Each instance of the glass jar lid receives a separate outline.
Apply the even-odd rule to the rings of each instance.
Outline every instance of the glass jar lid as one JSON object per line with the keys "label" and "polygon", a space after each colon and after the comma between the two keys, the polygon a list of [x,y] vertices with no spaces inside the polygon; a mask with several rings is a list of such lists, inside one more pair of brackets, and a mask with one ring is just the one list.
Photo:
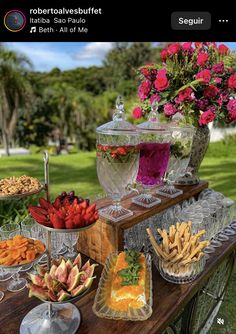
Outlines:
{"label": "glass jar lid", "polygon": [[154,100],[151,106],[151,111],[149,114],[148,119],[146,122],[142,123],[137,126],[142,133],[149,133],[164,132],[169,130],[169,128],[167,123],[161,123],[158,111],[158,102]]}
{"label": "glass jar lid", "polygon": [[137,127],[133,125],[126,120],[126,117],[124,107],[124,102],[122,97],[120,96],[119,95],[116,101],[116,109],[113,114],[112,121],[104,124],[100,126],[96,129],[96,132],[100,134],[113,135],[138,135]]}

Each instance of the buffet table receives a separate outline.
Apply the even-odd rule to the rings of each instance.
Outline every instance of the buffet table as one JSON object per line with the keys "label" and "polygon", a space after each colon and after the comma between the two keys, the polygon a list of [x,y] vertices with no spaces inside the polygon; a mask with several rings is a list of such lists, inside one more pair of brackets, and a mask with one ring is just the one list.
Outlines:
{"label": "buffet table", "polygon": [[[203,181],[196,186],[182,187],[185,193],[173,199],[162,199],[162,204],[151,209],[147,209],[136,207],[133,217],[115,224],[110,224],[104,221],[98,221],[96,225],[86,232],[82,232],[79,244],[81,252],[84,247],[85,254],[83,260],[87,260],[88,256],[93,258],[92,262],[100,263],[95,270],[96,278],[90,290],[82,299],[75,303],[81,312],[82,320],[78,333],[94,333],[98,334],[121,333],[165,333],[166,329],[172,329],[172,333],[196,333],[205,326],[210,326],[218,308],[222,302],[227,284],[230,278],[234,262],[236,246],[236,237],[232,236],[211,254],[201,275],[191,283],[180,285],[169,283],[162,278],[154,265],[152,266],[153,278],[153,314],[148,320],[135,322],[107,320],[99,318],[93,313],[92,308],[96,291],[103,267],[105,257],[109,252],[122,249],[123,234],[125,229],[144,220],[173,205],[198,194],[209,185]],[[15,293],[7,292],[5,283],[1,283],[0,290],[5,291],[5,297],[0,304],[0,334],[18,334],[21,321],[30,310],[41,303],[37,298],[28,298],[28,289]],[[104,200],[99,200],[97,206],[105,205]],[[126,198],[126,207],[130,199]]]}
{"label": "buffet table", "polygon": [[[218,290],[213,292],[215,295],[220,294],[216,298],[208,297],[212,302],[212,307],[208,309],[201,321],[201,327],[210,316],[213,310],[221,300],[221,298],[224,294],[224,289],[230,276],[233,265],[236,246],[236,238],[231,236],[228,241],[223,243],[223,246],[217,249],[207,262],[206,268],[201,276],[191,283],[182,285],[177,285],[169,283],[161,278],[154,265],[153,268],[153,314],[148,320],[141,322],[121,321],[107,320],[96,317],[92,310],[93,303],[99,278],[102,270],[102,265],[100,265],[94,270],[97,277],[89,293],[76,303],[82,315],[82,322],[78,332],[82,334],[93,333],[99,334],[122,333],[161,333],[169,326],[175,326],[175,320],[178,326],[184,326],[185,333],[194,333],[191,329],[193,325],[193,314],[196,310],[197,300],[200,300],[202,294],[205,296],[211,294],[207,287],[213,280],[217,280],[214,274],[219,274],[220,270],[223,271],[224,280]],[[0,304],[0,334],[14,334],[18,333],[20,324],[26,313],[41,302],[35,298],[28,298],[28,288],[22,291],[14,294],[6,291],[4,284],[1,284],[1,288],[5,293],[5,298]]]}

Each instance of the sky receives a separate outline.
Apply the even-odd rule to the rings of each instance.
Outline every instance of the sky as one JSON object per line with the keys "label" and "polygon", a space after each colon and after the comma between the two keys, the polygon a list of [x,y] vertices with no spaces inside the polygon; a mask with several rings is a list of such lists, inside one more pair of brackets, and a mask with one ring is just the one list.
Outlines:
{"label": "sky", "polygon": [[[106,53],[112,48],[112,42],[39,42],[9,42],[4,44],[7,44],[8,48],[25,54],[31,61],[33,65],[33,69],[36,71],[50,71],[52,68],[57,67],[64,71],[78,67],[101,66]],[[236,41],[231,43],[224,43],[233,50],[236,50]]]}

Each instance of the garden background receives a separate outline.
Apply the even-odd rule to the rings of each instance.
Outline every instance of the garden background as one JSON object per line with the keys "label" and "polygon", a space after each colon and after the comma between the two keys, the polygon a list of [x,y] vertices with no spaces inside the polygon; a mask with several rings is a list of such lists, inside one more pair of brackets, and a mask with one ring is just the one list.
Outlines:
{"label": "garden background", "polygon": [[[120,94],[124,96],[128,118],[132,119],[131,111],[138,103],[137,93],[138,79],[136,69],[143,64],[154,62],[160,62],[160,50],[166,43],[116,43],[109,46],[106,42],[100,50],[101,62],[92,66],[83,58],[71,61],[71,66],[76,68],[64,70],[66,61],[60,58],[60,53],[54,63],[49,56],[49,66],[57,62],[59,66],[43,72],[38,63],[36,71],[31,64],[36,62],[31,53],[31,59],[26,57],[25,53],[19,52],[20,42],[13,45],[0,44],[0,133],[1,137],[0,144],[3,154],[9,155],[12,148],[22,147],[28,149],[30,155],[24,156],[0,156],[0,178],[25,174],[43,180],[43,172],[42,151],[47,148],[51,154],[50,159],[50,174],[51,192],[52,198],[62,191],[74,190],[82,196],[93,197],[102,192],[96,176],[95,145],[95,130],[97,126],[110,120],[116,97]],[[230,135],[220,141],[211,143],[201,167],[200,174],[201,178],[208,180],[211,187],[236,201],[235,183],[236,175],[236,136]],[[227,318],[229,329],[228,333],[236,333],[236,269],[234,273],[220,313]],[[14,220],[20,221],[26,214],[25,203],[18,201],[16,202],[0,202],[0,224]],[[221,328],[214,326],[209,333],[223,333]],[[46,65],[47,61],[42,45],[41,53]],[[235,42],[230,46],[235,48]]]}

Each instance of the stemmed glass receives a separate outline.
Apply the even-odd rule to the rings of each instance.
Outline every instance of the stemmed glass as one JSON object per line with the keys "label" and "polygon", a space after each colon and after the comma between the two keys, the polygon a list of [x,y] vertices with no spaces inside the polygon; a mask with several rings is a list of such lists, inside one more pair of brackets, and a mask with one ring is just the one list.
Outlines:
{"label": "stemmed glass", "polygon": [[[36,224],[35,220],[32,217],[28,216],[21,222],[21,234],[26,237],[31,238],[32,236],[31,228]],[[26,272],[30,270],[31,269],[33,265],[31,264],[27,265],[24,265],[24,267],[22,267],[20,271],[22,272]]]}
{"label": "stemmed glass", "polygon": [[68,251],[65,255],[66,257],[70,259],[74,259],[77,254],[74,249],[76,244],[77,244],[78,239],[79,235],[79,233],[71,232],[67,233],[64,233],[63,236],[63,240],[64,244],[68,247]]}
{"label": "stemmed glass", "polygon": [[[25,278],[21,278],[19,273],[22,269],[23,268],[19,265],[18,267],[8,269],[12,272],[12,280],[10,281],[9,282],[7,286],[7,290],[11,292],[17,292],[25,288],[27,281]],[[19,231],[15,231],[11,233],[10,232],[9,239],[11,239],[15,236],[21,234],[21,232]],[[26,230],[24,236],[29,237],[25,234],[27,234]],[[28,266],[27,267],[29,270],[30,269],[32,265],[31,264],[29,269]]]}
{"label": "stemmed glass", "polygon": [[[7,224],[3,225],[0,229],[0,236],[2,240],[9,239],[9,237],[10,233],[14,231],[19,231],[20,233],[20,225],[15,223],[11,223],[13,224]],[[12,276],[12,272],[7,269],[0,268],[0,282],[6,281],[10,279]]]}
{"label": "stemmed glass", "polygon": [[[42,227],[37,224],[31,227],[31,233],[33,238],[40,240],[45,244],[46,244],[47,240],[47,233]],[[47,262],[47,255],[46,253],[39,259],[38,263],[40,264],[44,264],[43,263]]]}
{"label": "stemmed glass", "polygon": [[[26,285],[27,281],[23,278],[19,278],[19,273],[21,266],[14,268],[9,268],[8,270],[11,274],[12,280],[8,282],[7,289],[8,291],[15,292],[22,290]],[[1,227],[0,230],[1,236],[3,240],[11,239],[14,235],[20,234],[20,225],[15,223],[9,223],[11,224],[6,224]]]}

